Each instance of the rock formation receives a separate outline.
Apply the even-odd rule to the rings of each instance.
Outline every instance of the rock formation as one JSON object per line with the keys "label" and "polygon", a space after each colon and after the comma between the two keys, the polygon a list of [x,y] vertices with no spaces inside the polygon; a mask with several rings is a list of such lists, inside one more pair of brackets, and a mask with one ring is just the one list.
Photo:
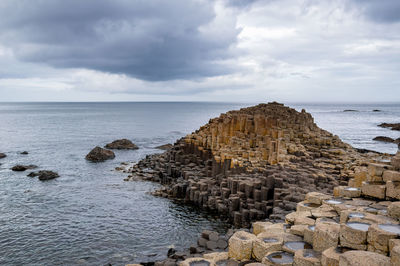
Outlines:
{"label": "rock formation", "polygon": [[129,140],[127,139],[119,139],[105,145],[105,148],[112,149],[128,149],[132,150],[139,149],[138,146],[137,146]]}
{"label": "rock formation", "polygon": [[31,173],[27,175],[30,177],[35,177],[37,176],[39,180],[44,181],[54,179],[60,176],[59,175],[59,174],[55,172],[47,170],[44,170],[36,172],[31,172]]}
{"label": "rock formation", "polygon": [[16,165],[12,167],[11,170],[14,171],[19,171],[19,172],[28,170],[29,169],[33,169],[38,167],[35,165]]}
{"label": "rock formation", "polygon": [[94,162],[101,162],[106,160],[115,158],[115,155],[113,151],[107,150],[102,148],[98,146],[97,146],[89,152],[86,156],[85,159]]}
{"label": "rock formation", "polygon": [[400,123],[382,123],[377,126],[385,128],[390,128],[392,130],[398,130],[399,132],[400,128]]}
{"label": "rock formation", "polygon": [[2,153],[0,153],[0,159],[7,157],[6,156],[6,154]]}
{"label": "rock formation", "polygon": [[304,110],[300,112],[277,103],[270,103],[228,112],[212,120],[195,132],[176,142],[172,149],[162,154],[148,156],[130,169],[131,174],[127,180],[143,179],[164,183],[165,187],[153,194],[182,200],[216,212],[228,218],[238,227],[249,226],[251,221],[267,218],[284,220],[285,214],[296,209],[296,203],[302,201],[307,193],[313,191],[331,193],[336,185],[346,185],[349,178],[353,177],[357,166],[361,165],[367,156],[372,156],[371,153],[361,154],[332,134],[317,127],[311,115]]}
{"label": "rock formation", "polygon": [[201,257],[187,258],[181,262],[177,261],[178,265],[193,265],[192,262],[204,261],[211,265],[268,265],[320,265],[324,266],[333,265],[380,265],[385,266],[400,265],[400,152],[389,162],[369,163],[365,169],[360,169],[355,177],[349,181],[349,185],[335,187],[333,195],[316,192],[311,192],[307,194],[304,201],[297,203],[297,211],[286,215],[284,223],[274,223],[263,221],[253,223],[252,232],[240,230],[234,233],[229,239],[228,252],[214,250],[209,253],[204,252]]}

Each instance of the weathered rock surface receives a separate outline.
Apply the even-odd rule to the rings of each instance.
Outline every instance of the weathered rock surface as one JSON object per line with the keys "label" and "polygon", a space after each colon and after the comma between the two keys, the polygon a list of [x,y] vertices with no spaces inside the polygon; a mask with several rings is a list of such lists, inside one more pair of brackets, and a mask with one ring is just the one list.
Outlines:
{"label": "weathered rock surface", "polygon": [[119,139],[105,145],[105,148],[110,149],[128,149],[133,150],[138,149],[140,148],[129,140],[127,139]]}
{"label": "weathered rock surface", "polygon": [[106,160],[115,158],[115,156],[114,152],[106,149],[100,148],[102,147],[97,146],[88,153],[85,158],[90,161],[95,162],[101,162]]}
{"label": "weathered rock surface", "polygon": [[47,170],[43,170],[41,171],[35,172],[31,172],[31,173],[27,175],[30,177],[35,177],[37,176],[39,180],[43,181],[48,180],[54,179],[60,176],[59,175],[59,174],[55,172]]}
{"label": "weathered rock surface", "polygon": [[155,192],[154,195],[178,199],[218,213],[223,217],[227,217],[238,227],[249,227],[252,221],[268,218],[275,220],[284,220],[286,214],[296,209],[296,203],[304,200],[305,193],[312,191],[318,191],[324,193],[331,193],[334,187],[340,185],[347,185],[347,181],[354,176],[358,166],[371,156],[383,156],[375,153],[361,154],[332,134],[317,127],[311,116],[303,110],[300,112],[277,103],[268,103],[229,112],[211,120],[198,130],[177,141],[171,149],[164,153],[148,156],[130,169],[131,175],[127,180],[147,180],[159,182],[165,185],[161,190]]}
{"label": "weathered rock surface", "polygon": [[33,169],[38,167],[35,165],[16,165],[12,167],[11,170],[14,171],[25,171],[29,169]]}

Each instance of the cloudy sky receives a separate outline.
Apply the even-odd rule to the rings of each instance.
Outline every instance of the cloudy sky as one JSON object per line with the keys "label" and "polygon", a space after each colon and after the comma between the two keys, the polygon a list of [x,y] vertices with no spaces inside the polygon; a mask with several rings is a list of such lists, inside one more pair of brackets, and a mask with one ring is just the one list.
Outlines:
{"label": "cloudy sky", "polygon": [[242,101],[247,102],[276,100],[288,102],[339,101],[353,102],[374,101],[400,101],[400,0],[180,0],[0,0],[0,101]]}

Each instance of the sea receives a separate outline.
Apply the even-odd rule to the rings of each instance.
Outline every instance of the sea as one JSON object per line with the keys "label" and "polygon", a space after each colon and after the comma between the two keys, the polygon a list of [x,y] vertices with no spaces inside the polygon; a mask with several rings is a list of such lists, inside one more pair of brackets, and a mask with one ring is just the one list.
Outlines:
{"label": "sea", "polygon": [[[122,181],[128,175],[113,170],[123,162],[136,162],[150,154],[163,152],[154,147],[173,142],[197,129],[211,118],[216,117],[227,111],[253,105],[253,103],[172,102],[58,103],[0,103],[0,152],[6,153],[7,157],[0,160],[0,265],[120,265],[164,259],[169,248],[182,249],[196,242],[199,233],[206,228],[223,233],[231,226],[213,214],[163,198],[154,197],[147,193],[158,188],[159,184],[138,181],[130,182]],[[376,126],[383,122],[400,122],[400,103],[396,104],[331,104],[290,103],[286,105],[298,110],[305,109],[312,114],[318,126],[331,132],[355,147],[393,154],[397,152],[397,145],[373,141],[376,136],[400,137],[400,132]],[[139,146],[139,150],[115,151],[117,158],[101,163],[92,163],[85,160],[85,156],[94,146],[102,146],[119,138],[128,138]],[[14,172],[9,169],[16,164],[33,164],[38,166],[38,170],[52,170],[59,173],[59,178],[43,182],[27,176],[28,172]]]}

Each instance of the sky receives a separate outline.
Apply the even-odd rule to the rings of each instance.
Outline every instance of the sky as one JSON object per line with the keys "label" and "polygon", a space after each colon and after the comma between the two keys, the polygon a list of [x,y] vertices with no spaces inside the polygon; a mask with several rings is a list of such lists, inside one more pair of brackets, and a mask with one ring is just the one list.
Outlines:
{"label": "sky", "polygon": [[258,102],[278,101],[285,102],[400,102],[400,0],[167,0],[0,0],[0,101],[203,101]]}

